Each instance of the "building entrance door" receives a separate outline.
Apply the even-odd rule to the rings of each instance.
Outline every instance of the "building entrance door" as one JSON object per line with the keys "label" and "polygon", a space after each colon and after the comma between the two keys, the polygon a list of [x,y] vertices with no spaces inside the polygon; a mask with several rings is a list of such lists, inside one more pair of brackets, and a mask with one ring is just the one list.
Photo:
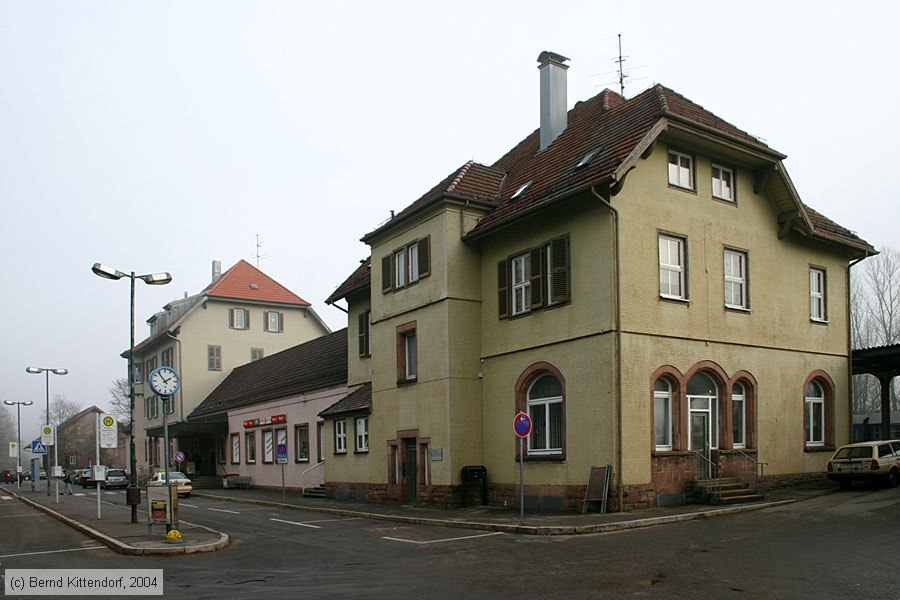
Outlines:
{"label": "building entrance door", "polygon": [[699,479],[710,479],[710,469],[709,418],[709,411],[692,410],[690,414],[690,449],[700,454],[703,458],[697,458],[697,475]]}
{"label": "building entrance door", "polygon": [[406,502],[413,505],[416,501],[417,493],[417,451],[415,439],[404,439],[405,455],[404,476],[405,480]]}

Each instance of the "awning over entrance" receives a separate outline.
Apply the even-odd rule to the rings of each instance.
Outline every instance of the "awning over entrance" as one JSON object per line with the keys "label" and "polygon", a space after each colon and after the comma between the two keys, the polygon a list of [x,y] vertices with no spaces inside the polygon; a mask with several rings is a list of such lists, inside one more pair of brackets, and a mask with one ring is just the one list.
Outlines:
{"label": "awning over entrance", "polygon": [[[168,425],[169,437],[178,437],[188,435],[220,434],[225,435],[228,431],[228,425],[227,420],[223,417],[221,422],[216,421],[196,422],[179,422]],[[145,430],[148,437],[162,437],[164,432],[164,427],[160,426]]]}
{"label": "awning over entrance", "polygon": [[871,374],[878,378],[881,389],[881,432],[889,437],[891,430],[890,389],[893,378],[900,374],[900,344],[884,346],[857,350],[852,350],[852,374],[856,375],[863,374]]}

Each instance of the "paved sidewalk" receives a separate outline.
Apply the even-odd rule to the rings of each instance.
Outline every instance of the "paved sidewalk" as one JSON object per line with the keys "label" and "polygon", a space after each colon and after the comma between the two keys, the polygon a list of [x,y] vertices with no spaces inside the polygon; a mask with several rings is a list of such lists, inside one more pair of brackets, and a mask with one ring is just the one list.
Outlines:
{"label": "paved sidewalk", "polygon": [[[518,510],[500,507],[430,508],[304,498],[295,490],[265,489],[195,489],[193,496],[224,501],[238,502],[323,513],[405,523],[482,530],[531,535],[571,535],[609,532],[740,513],[768,508],[807,499],[836,491],[839,487],[823,478],[822,481],[769,491],[764,501],[728,506],[687,505],[619,513],[525,512],[523,523]],[[89,490],[78,496],[60,496],[58,504],[52,495],[1,486],[0,494],[9,493],[84,532],[123,554],[159,555],[214,551],[225,547],[230,542],[227,534],[181,520],[179,529],[184,539],[179,543],[170,543],[165,538],[165,526],[155,524],[148,533],[145,490],[141,490],[143,505],[139,507],[139,524],[130,523],[130,507],[126,506],[122,495],[102,495],[102,519],[97,519],[96,494]]]}

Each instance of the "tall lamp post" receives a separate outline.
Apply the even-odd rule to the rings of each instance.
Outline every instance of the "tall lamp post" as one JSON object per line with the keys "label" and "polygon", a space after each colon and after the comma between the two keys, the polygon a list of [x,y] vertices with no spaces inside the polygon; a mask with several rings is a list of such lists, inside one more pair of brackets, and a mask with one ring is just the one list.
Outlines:
{"label": "tall lamp post", "polygon": [[[96,263],[91,267],[94,274],[107,279],[116,280],[127,277],[130,281],[130,342],[128,358],[129,406],[130,433],[129,437],[130,467],[130,486],[136,485],[136,460],[134,436],[134,418],[135,390],[133,356],[134,348],[135,298],[135,279],[139,279],[150,285],[164,285],[172,282],[172,275],[167,272],[141,275],[136,275],[134,271],[124,273],[100,263]],[[137,523],[137,504],[131,504],[131,523]]]}
{"label": "tall lamp post", "polygon": [[21,464],[21,406],[28,406],[33,404],[33,401],[13,401],[5,400],[4,404],[17,407],[17,487],[21,489],[21,479],[22,475]]}
{"label": "tall lamp post", "polygon": [[[46,405],[46,425],[50,426],[49,399],[49,376],[51,373],[62,376],[68,374],[68,370],[64,368],[27,367],[26,372],[30,374],[36,374],[45,373]],[[50,480],[49,454],[45,454],[45,465],[44,469],[47,477],[47,495],[50,496],[50,488],[49,484]],[[57,454],[56,440],[54,440],[54,453]],[[58,491],[58,479],[57,481],[57,493]]]}

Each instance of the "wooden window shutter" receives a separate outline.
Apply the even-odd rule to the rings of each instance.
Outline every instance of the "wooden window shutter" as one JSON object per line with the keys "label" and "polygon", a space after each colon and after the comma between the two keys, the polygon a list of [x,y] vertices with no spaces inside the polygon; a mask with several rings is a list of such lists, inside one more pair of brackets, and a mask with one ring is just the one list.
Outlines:
{"label": "wooden window shutter", "polygon": [[406,362],[405,341],[405,337],[402,333],[398,333],[396,337],[396,353],[397,359],[396,364],[397,368],[396,373],[397,377],[397,381],[402,381],[406,379]]}
{"label": "wooden window shutter", "polygon": [[264,330],[267,331],[273,331],[269,328],[270,320],[270,312],[268,311],[264,311]]}
{"label": "wooden window shutter", "polygon": [[392,290],[392,255],[388,255],[382,258],[382,290],[384,294]]}
{"label": "wooden window shutter", "polygon": [[420,278],[424,277],[430,274],[430,236],[418,240],[418,274]]}
{"label": "wooden window shutter", "polygon": [[362,357],[368,355],[367,346],[368,346],[366,338],[367,332],[367,320],[368,312],[363,312],[358,317],[358,336],[359,356]]}
{"label": "wooden window shutter", "polygon": [[534,309],[542,306],[543,288],[543,270],[542,249],[539,247],[530,250],[530,308]]}
{"label": "wooden window shutter", "polygon": [[508,265],[508,260],[503,260],[498,262],[498,317],[502,319],[508,317],[509,309]]}
{"label": "wooden window shutter", "polygon": [[549,291],[550,295],[549,301],[552,303],[564,302],[570,300],[570,264],[569,241],[569,237],[562,237],[550,241],[550,263],[552,287]]}
{"label": "wooden window shutter", "polygon": [[250,329],[250,311],[246,309],[242,309],[244,312],[244,328],[248,330]]}
{"label": "wooden window shutter", "polygon": [[229,326],[230,328],[234,328],[234,308],[229,308]]}

